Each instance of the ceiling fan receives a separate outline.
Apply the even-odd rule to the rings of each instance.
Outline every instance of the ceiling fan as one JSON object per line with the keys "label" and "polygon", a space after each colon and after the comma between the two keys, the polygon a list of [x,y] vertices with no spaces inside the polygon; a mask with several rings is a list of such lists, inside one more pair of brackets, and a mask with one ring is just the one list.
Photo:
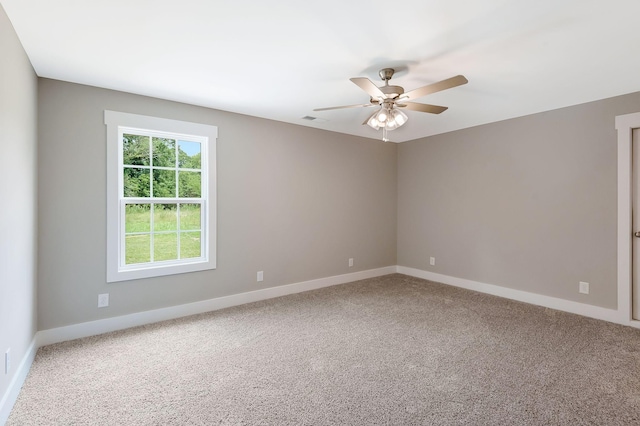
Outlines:
{"label": "ceiling fan", "polygon": [[393,130],[403,125],[409,119],[402,109],[435,114],[440,114],[449,108],[447,107],[411,102],[411,100],[433,93],[459,86],[469,82],[464,76],[460,75],[406,92],[399,86],[389,85],[389,81],[395,72],[394,68],[384,68],[379,71],[379,75],[385,84],[381,87],[377,86],[369,79],[365,77],[357,77],[349,79],[367,93],[370,97],[370,102],[366,104],[349,105],[314,109],[314,111],[323,111],[337,109],[380,106],[380,108],[365,120],[362,124],[366,124],[377,130],[383,129],[383,141],[388,141],[387,131]]}

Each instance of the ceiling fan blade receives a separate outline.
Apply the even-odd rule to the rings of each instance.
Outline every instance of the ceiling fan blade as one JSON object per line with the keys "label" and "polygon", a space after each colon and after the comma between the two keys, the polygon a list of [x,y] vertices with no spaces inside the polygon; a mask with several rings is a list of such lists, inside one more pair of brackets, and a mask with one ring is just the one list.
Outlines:
{"label": "ceiling fan blade", "polygon": [[439,114],[443,112],[449,108],[447,107],[410,102],[405,102],[401,104],[396,104],[396,107],[402,108],[415,111],[430,113],[435,114]]}
{"label": "ceiling fan blade", "polygon": [[371,98],[375,99],[380,98],[385,98],[385,96],[378,86],[375,85],[370,79],[363,77],[357,77],[349,79],[367,93],[369,94]]}
{"label": "ceiling fan blade", "polygon": [[464,76],[460,75],[435,83],[412,90],[403,94],[400,98],[407,99],[413,99],[444,90],[459,86],[467,83],[468,81]]}
{"label": "ceiling fan blade", "polygon": [[368,104],[359,104],[342,106],[319,108],[314,109],[313,111],[323,111],[339,109],[353,108],[364,107],[370,107],[375,105],[370,103]]}

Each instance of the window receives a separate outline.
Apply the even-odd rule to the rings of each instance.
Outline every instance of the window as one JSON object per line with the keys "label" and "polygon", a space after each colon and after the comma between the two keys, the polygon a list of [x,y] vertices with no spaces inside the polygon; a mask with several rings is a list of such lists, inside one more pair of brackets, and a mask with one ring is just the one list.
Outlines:
{"label": "window", "polygon": [[104,111],[107,130],[107,280],[111,282],[204,270],[215,268],[216,227],[215,166],[217,127],[207,125],[108,111]]}

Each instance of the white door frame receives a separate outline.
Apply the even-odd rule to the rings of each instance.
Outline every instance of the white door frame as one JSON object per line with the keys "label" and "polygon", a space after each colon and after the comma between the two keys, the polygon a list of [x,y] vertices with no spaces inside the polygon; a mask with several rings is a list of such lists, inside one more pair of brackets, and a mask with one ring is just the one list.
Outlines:
{"label": "white door frame", "polygon": [[615,117],[615,124],[618,134],[618,269],[618,310],[620,323],[640,328],[640,321],[632,319],[632,269],[633,265],[632,256],[632,192],[633,188],[632,181],[632,150],[633,130],[640,127],[640,113],[634,113]]}

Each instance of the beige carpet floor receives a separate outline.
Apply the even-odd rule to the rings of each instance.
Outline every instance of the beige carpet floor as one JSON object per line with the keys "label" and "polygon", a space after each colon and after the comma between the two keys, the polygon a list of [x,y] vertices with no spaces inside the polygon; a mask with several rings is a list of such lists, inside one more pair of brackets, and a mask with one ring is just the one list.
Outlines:
{"label": "beige carpet floor", "polygon": [[463,425],[640,425],[640,330],[630,328],[395,274],[185,318],[40,348],[7,425]]}

